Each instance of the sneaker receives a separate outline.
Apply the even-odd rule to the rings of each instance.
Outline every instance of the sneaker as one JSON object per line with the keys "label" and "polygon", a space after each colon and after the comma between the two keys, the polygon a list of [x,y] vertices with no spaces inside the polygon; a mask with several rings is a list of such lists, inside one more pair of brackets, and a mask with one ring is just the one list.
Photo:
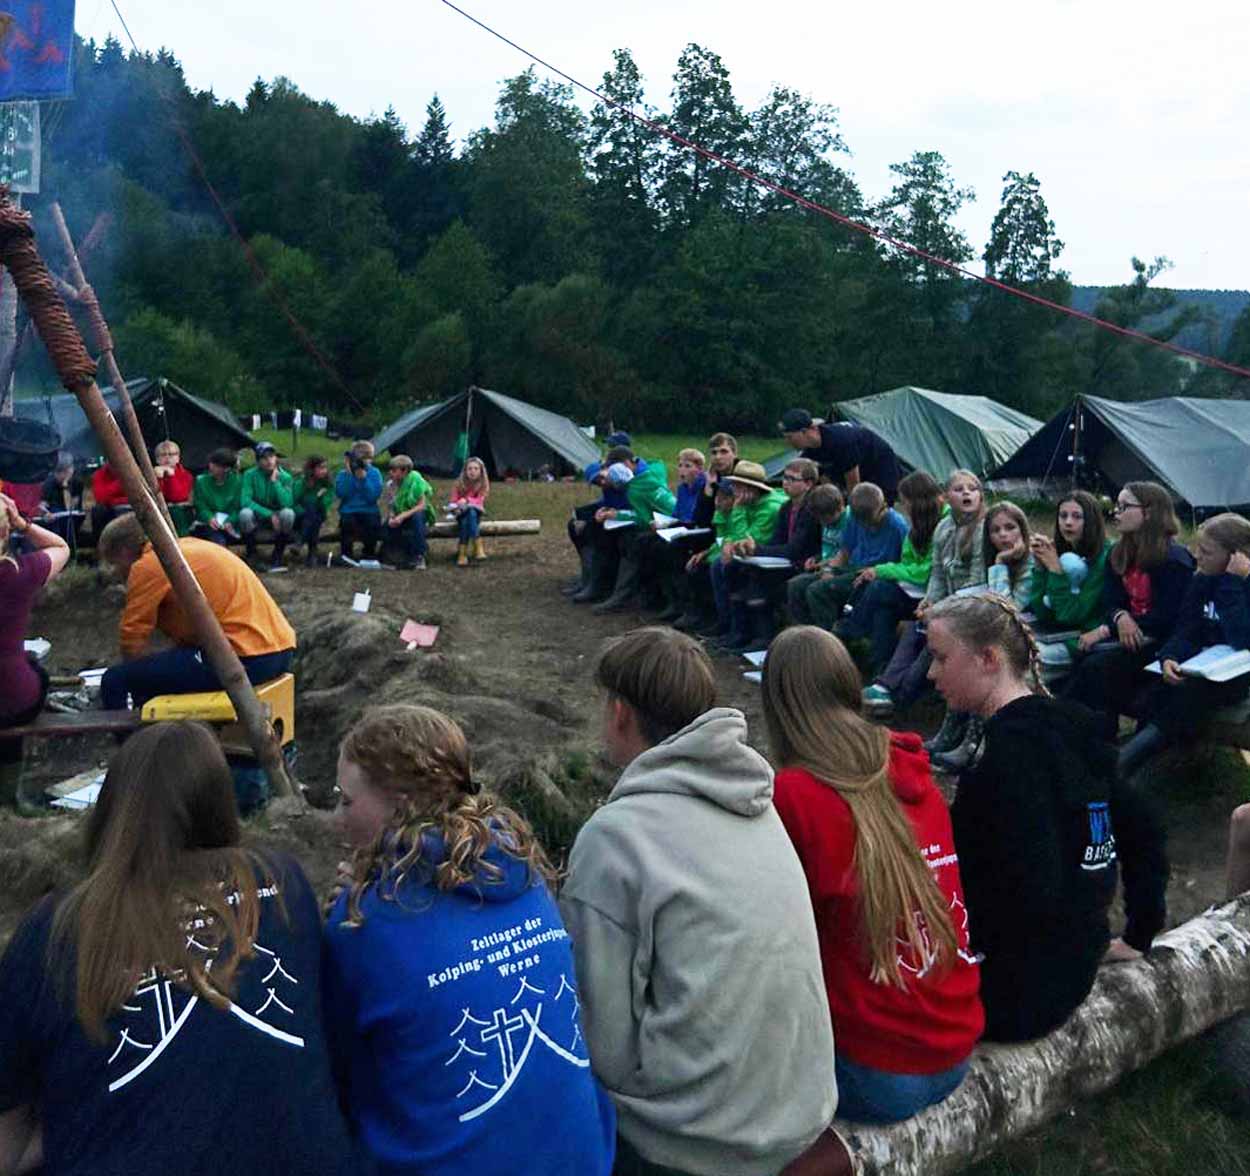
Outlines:
{"label": "sneaker", "polygon": [[417,557],[412,566],[413,570],[427,570],[427,562],[424,556]]}
{"label": "sneaker", "polygon": [[874,684],[864,688],[862,695],[862,702],[866,710],[878,712],[892,710],[894,705],[891,693],[887,688],[878,684]]}
{"label": "sneaker", "polygon": [[266,568],[264,570],[266,574],[275,574],[284,573],[288,570],[285,564],[271,564]]}

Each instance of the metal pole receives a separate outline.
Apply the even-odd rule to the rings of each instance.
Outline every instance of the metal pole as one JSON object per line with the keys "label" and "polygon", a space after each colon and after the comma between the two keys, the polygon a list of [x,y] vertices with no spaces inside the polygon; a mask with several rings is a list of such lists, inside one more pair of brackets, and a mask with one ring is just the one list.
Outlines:
{"label": "metal pole", "polygon": [[173,529],[172,517],[163,498],[147,446],[125,382],[114,356],[112,338],[93,290],[87,281],[59,202],[53,201],[50,210],[53,222],[67,257],[69,272],[79,300],[87,310],[101,364],[120,402],[121,414],[141,471],[156,499],[159,510]]}
{"label": "metal pole", "polygon": [[106,456],[125,487],[131,503],[170,582],[174,595],[186,613],[197,641],[231,701],[256,757],[266,772],[275,796],[295,796],[275,733],[239,661],[181,551],[174,530],[160,509],[159,496],[147,483],[94,379],[94,364],[35,246],[31,218],[14,206],[5,189],[0,186],[0,263],[8,267],[66,388],[74,393],[101,441]]}

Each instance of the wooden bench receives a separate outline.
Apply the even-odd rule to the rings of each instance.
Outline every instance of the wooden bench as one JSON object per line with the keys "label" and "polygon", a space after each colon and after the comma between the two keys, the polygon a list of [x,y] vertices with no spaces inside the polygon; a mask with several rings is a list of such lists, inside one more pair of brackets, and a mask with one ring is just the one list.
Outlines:
{"label": "wooden bench", "polygon": [[18,727],[5,728],[0,734],[5,738],[48,738],[128,732],[138,727],[142,721],[139,712],[130,710],[91,710],[65,713],[52,711],[44,711],[30,722]]}

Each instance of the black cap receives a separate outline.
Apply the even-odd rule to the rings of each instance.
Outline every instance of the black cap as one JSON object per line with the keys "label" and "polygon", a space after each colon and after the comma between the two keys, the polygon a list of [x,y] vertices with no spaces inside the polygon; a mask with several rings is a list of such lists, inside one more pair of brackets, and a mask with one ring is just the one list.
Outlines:
{"label": "black cap", "polygon": [[260,457],[268,454],[277,452],[275,447],[272,443],[265,441],[261,441],[255,445],[254,452],[256,457]]}
{"label": "black cap", "polygon": [[780,423],[780,429],[783,433],[800,431],[811,427],[814,422],[811,414],[807,410],[799,408],[793,408],[786,411],[782,416]]}
{"label": "black cap", "polygon": [[612,433],[605,438],[605,443],[609,448],[616,447],[631,447],[632,441],[630,434],[624,431],[617,431]]}

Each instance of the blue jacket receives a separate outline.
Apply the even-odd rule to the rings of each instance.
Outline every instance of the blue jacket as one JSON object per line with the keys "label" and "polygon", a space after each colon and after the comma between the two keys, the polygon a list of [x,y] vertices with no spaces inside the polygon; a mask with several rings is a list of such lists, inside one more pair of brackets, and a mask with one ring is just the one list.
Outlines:
{"label": "blue jacket", "polygon": [[1225,644],[1237,649],[1250,649],[1250,581],[1226,573],[1219,576],[1196,575],[1192,577],[1182,603],[1176,626],[1159,652],[1159,659],[1183,662],[1212,645]]}
{"label": "blue jacket", "polygon": [[343,469],[337,474],[335,482],[335,493],[340,502],[339,511],[340,515],[378,513],[378,503],[383,487],[383,478],[381,473],[375,466],[369,466],[363,479],[355,477],[353,473]]}
{"label": "blue jacket", "polygon": [[[523,1170],[529,1176],[609,1176],[614,1160],[616,1113],[591,1071],[582,1025],[570,942],[554,899],[523,863],[493,847],[483,860],[501,872],[447,892],[429,885],[430,867],[391,887],[393,902],[372,885],[362,898],[363,925],[346,928],[347,894],[340,896],[328,918],[324,935],[325,1019],[346,1107],[381,1176],[450,1176]],[[444,857],[440,840],[426,835],[426,852],[435,863]]]}
{"label": "blue jacket", "polygon": [[[1149,571],[1152,595],[1151,607],[1147,613],[1134,618],[1145,635],[1160,641],[1166,641],[1180,617],[1181,606],[1194,571],[1194,560],[1190,552],[1179,543],[1172,542],[1162,563]],[[1104,602],[1107,624],[1114,630],[1113,616],[1120,611],[1129,609],[1129,597],[1122,578],[1114,569],[1112,562],[1114,547],[1107,560],[1104,583]]]}
{"label": "blue jacket", "polygon": [[842,549],[848,551],[848,566],[852,568],[863,568],[881,563],[899,561],[903,542],[909,531],[909,525],[904,517],[891,507],[882,522],[874,529],[865,528],[852,513],[843,532]]}
{"label": "blue jacket", "polygon": [[706,483],[706,476],[701,472],[692,484],[679,483],[676,492],[676,502],[675,515],[681,523],[689,525],[693,522],[695,510]]}
{"label": "blue jacket", "polygon": [[[618,487],[606,486],[601,488],[601,498],[596,505],[603,508],[609,508],[623,510],[629,509],[628,485]],[[584,475],[587,482],[593,484],[595,478],[604,467],[604,463],[600,460],[589,464],[584,471]],[[639,457],[634,475],[640,474],[646,470],[647,462]]]}

